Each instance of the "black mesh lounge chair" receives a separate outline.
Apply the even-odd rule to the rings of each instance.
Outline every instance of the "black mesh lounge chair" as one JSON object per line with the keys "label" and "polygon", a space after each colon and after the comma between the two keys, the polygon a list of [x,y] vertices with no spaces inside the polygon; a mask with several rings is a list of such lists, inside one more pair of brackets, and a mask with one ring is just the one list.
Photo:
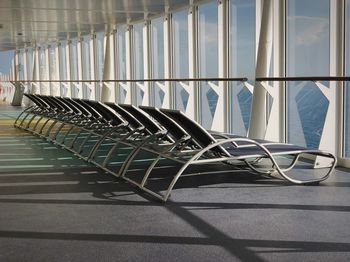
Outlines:
{"label": "black mesh lounge chair", "polygon": [[[200,143],[202,147],[214,151],[217,155],[244,161],[246,163],[254,170],[265,174],[276,172],[285,179],[293,183],[300,184],[306,184],[319,182],[325,180],[333,170],[336,164],[336,159],[332,154],[318,150],[312,150],[299,146],[289,144],[268,142],[270,143],[260,143],[264,140],[254,140],[243,137],[235,137],[228,139],[220,140],[216,140],[204,129],[197,123],[190,119],[180,111],[162,109],[161,111],[172,118],[178,123],[196,140]],[[324,157],[332,159],[332,164],[329,165],[329,170],[326,175],[320,178],[307,180],[300,180],[290,177],[284,172],[292,169],[302,154]],[[248,163],[255,163],[246,161],[253,158],[260,159],[265,158],[270,160],[272,165],[272,170],[261,170]],[[283,169],[276,161],[276,158],[281,156],[292,156],[293,160],[289,166]]]}
{"label": "black mesh lounge chair", "polygon": [[[271,143],[261,144],[257,141],[243,137],[235,136],[231,138],[226,138],[218,140],[213,137],[208,131],[179,111],[163,109],[159,110],[174,121],[170,122],[165,117],[153,113],[156,111],[142,107],[147,113],[147,111],[159,122],[164,126],[179,125],[179,130],[185,131],[198,146],[199,147],[191,150],[185,149],[185,150],[174,147],[170,147],[167,151],[156,151],[144,144],[142,149],[158,155],[146,171],[141,182],[129,181],[147,192],[163,201],[167,201],[173,188],[178,180],[187,168],[192,165],[200,165],[212,163],[226,163],[240,168],[243,164],[259,174],[267,175],[276,173],[286,180],[298,184],[304,184],[317,183],[326,179],[333,170],[336,164],[336,159],[332,154],[317,150],[312,150],[294,145],[278,143]],[[285,173],[292,169],[300,158],[304,154],[328,158],[333,161],[328,167],[326,174],[321,177],[310,179],[296,179]],[[148,180],[160,159],[169,159],[181,164],[177,172],[173,175],[170,183],[164,194],[159,193],[152,190],[147,186]],[[279,162],[281,157],[287,157],[288,163],[284,168]],[[263,165],[259,163],[262,159],[270,164]],[[124,175],[128,170],[123,170]]]}

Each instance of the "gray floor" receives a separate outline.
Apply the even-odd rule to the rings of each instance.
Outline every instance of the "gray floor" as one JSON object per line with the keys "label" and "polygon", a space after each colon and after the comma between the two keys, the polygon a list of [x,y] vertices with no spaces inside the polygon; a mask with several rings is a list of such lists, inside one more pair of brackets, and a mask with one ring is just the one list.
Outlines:
{"label": "gray floor", "polygon": [[12,128],[9,122],[17,114],[9,107],[5,113],[2,106],[0,113],[0,198],[0,261],[241,261],[350,261],[350,171],[339,168],[330,179],[318,186],[296,186],[277,180],[260,179],[241,171],[204,174],[183,179],[173,192],[170,202],[163,204],[137,190],[129,184],[122,182],[75,158],[69,152],[57,148],[40,139]]}

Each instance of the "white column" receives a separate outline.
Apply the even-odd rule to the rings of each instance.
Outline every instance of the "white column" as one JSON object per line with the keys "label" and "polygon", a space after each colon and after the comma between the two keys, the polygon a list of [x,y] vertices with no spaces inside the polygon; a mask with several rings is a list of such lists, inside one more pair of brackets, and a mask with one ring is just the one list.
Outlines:
{"label": "white column", "polygon": [[[133,58],[132,53],[132,35],[131,26],[128,26],[126,32],[126,70],[127,80],[132,79],[133,74],[132,69],[132,62]],[[126,90],[126,94],[124,103],[131,104],[132,100],[131,101],[132,95],[132,84],[129,82],[127,82],[125,86]]]}
{"label": "white column", "polygon": [[[228,18],[227,1],[219,1],[218,4],[218,76],[222,78],[227,77],[228,67],[228,46],[227,44],[229,32],[228,31]],[[213,120],[211,129],[218,131],[228,131],[229,112],[228,103],[228,87],[227,89],[228,83],[226,82],[220,81],[217,86],[211,83],[211,86],[218,96],[217,104]]]}
{"label": "white column", "polygon": [[[113,79],[114,73],[114,57],[113,38],[113,34],[107,32],[106,37],[106,41],[105,56],[104,63],[103,80],[109,80]],[[103,82],[102,88],[101,101],[104,102],[114,102],[115,98],[115,86],[113,82]]]}
{"label": "white column", "polygon": [[[170,14],[166,14],[164,20],[163,28],[164,34],[164,78],[167,79],[172,78],[172,69],[171,64],[172,60],[171,39],[171,23]],[[174,93],[172,87],[174,87],[175,83],[167,82],[166,83],[165,81],[163,90],[165,95],[164,96],[163,105],[162,103],[162,108],[170,108],[171,106],[171,101],[174,101],[175,91]]]}
{"label": "white column", "polygon": [[[24,66],[24,79],[26,80],[30,80],[29,78],[28,71],[29,69],[27,63],[28,49],[26,48],[25,47],[23,60]],[[25,106],[30,106],[31,104],[31,100],[26,97],[23,97],[23,102]],[[31,93],[31,88],[30,83],[26,82],[27,83],[22,83],[24,84],[26,88],[25,92],[27,93]]]}
{"label": "white column", "polygon": [[40,94],[40,86],[38,83],[34,82],[39,79],[39,54],[38,47],[34,46],[33,49],[33,63],[32,80],[31,93],[36,94]]}
{"label": "white column", "polygon": [[[94,43],[95,35],[91,33],[89,46],[90,56],[90,71],[91,73],[90,78],[93,80],[95,80],[95,60]],[[90,99],[95,100],[96,98],[96,92],[95,83],[91,83],[88,85],[90,89]]]}
{"label": "white column", "polygon": [[[273,86],[266,89],[273,98],[272,106],[267,125],[265,138],[272,141],[285,142],[286,137],[285,136],[285,118],[286,114],[285,95],[285,91],[284,82],[272,82]],[[280,77],[285,76],[285,8],[284,1],[274,1],[273,12],[273,76]]]}
{"label": "white column", "polygon": [[[72,47],[71,45],[72,41],[70,40],[68,40],[67,43],[67,72],[68,80],[72,80],[72,75],[71,68],[70,63],[71,65],[71,56],[72,50],[71,52]],[[70,90],[69,95],[71,96],[69,97],[74,97],[74,88],[73,83],[71,83],[69,84]]]}
{"label": "white column", "polygon": [[[264,0],[264,1],[261,19],[260,33],[258,45],[258,50],[256,66],[256,77],[267,77],[269,72],[272,47],[272,39],[273,19],[272,4],[273,0]],[[249,129],[248,136],[252,138],[264,138],[266,129],[266,91],[262,83],[256,82],[253,95],[252,104],[252,110],[250,120],[250,125]]]}
{"label": "white column", "polygon": [[[59,61],[60,57],[59,56],[59,42],[56,43],[55,52],[55,80],[60,80],[59,69],[60,64]],[[54,91],[55,96],[61,96],[61,94],[60,83],[55,83],[55,93]]]}
{"label": "white column", "polygon": [[[145,21],[143,28],[143,58],[144,66],[143,64],[144,70],[144,79],[150,79],[151,71],[151,66],[152,60],[150,52],[150,41],[151,43],[150,36],[150,21]],[[144,94],[142,101],[142,105],[150,105],[151,103],[151,89],[150,91],[151,86],[150,82],[145,82],[139,87],[143,90]]]}
{"label": "white column", "polygon": [[[189,78],[197,78],[197,70],[196,66],[197,58],[197,47],[196,43],[197,35],[196,7],[192,5],[189,9],[188,18],[188,45],[189,51],[188,49],[189,61]],[[186,89],[189,95],[188,100],[188,104],[186,110],[186,115],[194,120],[198,120],[198,97],[197,99],[198,92],[197,87],[198,89],[198,83],[191,81]]]}
{"label": "white column", "polygon": [[[50,70],[49,51],[50,45],[47,45],[45,49],[45,61],[46,67],[44,68],[45,72],[45,76],[46,75],[44,80],[50,80]],[[45,90],[45,94],[50,95],[52,95],[52,91],[51,84],[50,82],[46,82],[44,83],[43,83]]]}
{"label": "white column", "polygon": [[[78,38],[77,43],[77,69],[78,73],[77,77],[79,81],[80,80],[82,79],[82,38]],[[78,89],[78,98],[83,98],[83,86],[81,82],[77,83],[76,84],[76,85]]]}

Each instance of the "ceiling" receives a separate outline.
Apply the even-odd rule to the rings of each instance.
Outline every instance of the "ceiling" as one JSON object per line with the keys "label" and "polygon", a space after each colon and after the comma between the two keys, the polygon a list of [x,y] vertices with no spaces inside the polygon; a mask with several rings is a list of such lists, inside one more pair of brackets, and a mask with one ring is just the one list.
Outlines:
{"label": "ceiling", "polygon": [[16,49],[31,45],[72,38],[94,32],[102,31],[108,28],[114,28],[118,25],[123,24],[132,23],[139,20],[148,19],[154,16],[188,5],[193,0],[0,0],[0,51]]}

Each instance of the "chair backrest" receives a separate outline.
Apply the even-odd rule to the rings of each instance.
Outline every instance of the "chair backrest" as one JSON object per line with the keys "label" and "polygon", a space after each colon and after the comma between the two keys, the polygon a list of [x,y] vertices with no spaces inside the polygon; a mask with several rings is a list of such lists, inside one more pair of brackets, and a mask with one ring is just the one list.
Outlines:
{"label": "chair backrest", "polygon": [[52,96],[44,96],[44,98],[57,108],[60,111],[66,111],[66,108],[63,106],[62,105],[60,102],[56,101],[54,97]]}
{"label": "chair backrest", "polygon": [[72,108],[65,103],[64,102],[64,101],[59,99],[58,97],[52,96],[51,98],[58,104],[59,104],[61,108],[64,108],[62,109],[66,112],[74,112]]}
{"label": "chair backrest", "polygon": [[134,116],[137,120],[141,122],[144,127],[152,133],[150,134],[154,134],[165,129],[158,125],[151,119],[142,111],[136,107],[132,105],[128,104],[120,104],[118,105],[127,111]]}
{"label": "chair backrest", "polygon": [[189,134],[179,125],[172,119],[170,118],[159,110],[158,108],[146,106],[139,106],[139,108],[146,112],[148,114],[152,117],[161,125],[165,128],[168,132],[172,136],[177,140],[178,140]]}
{"label": "chair backrest", "polygon": [[31,94],[23,94],[35,103],[35,105],[41,108],[49,108],[49,105],[36,96],[37,95]]}
{"label": "chair backrest", "polygon": [[87,117],[91,117],[91,113],[78,103],[72,99],[67,97],[62,98],[69,104],[75,107],[79,110],[81,114]]}
{"label": "chair backrest", "polygon": [[61,103],[66,105],[69,109],[70,108],[71,111],[77,114],[81,114],[81,112],[77,107],[70,103],[62,97],[56,96],[55,98],[61,102]]}
{"label": "chair backrest", "polygon": [[105,106],[106,105],[112,109],[122,117],[127,122],[128,122],[130,127],[134,129],[138,128],[143,127],[142,123],[136,119],[128,112],[117,104],[113,102],[105,102]]}
{"label": "chair backrest", "polygon": [[93,108],[87,103],[84,100],[76,98],[71,99],[76,102],[86,109],[86,110],[90,112],[91,115],[95,118],[101,118],[102,116]]}
{"label": "chair backrest", "polygon": [[82,100],[87,103],[102,115],[107,121],[111,121],[114,124],[118,125],[124,123],[124,122],[118,115],[114,113],[106,106],[100,102],[99,101],[91,100]]}
{"label": "chair backrest", "polygon": [[51,109],[56,110],[54,109],[63,110],[59,107],[48,98],[48,96],[44,95],[36,95],[38,99],[40,99],[46,103],[49,107]]}
{"label": "chair backrest", "polygon": [[[217,142],[213,136],[206,130],[196,122],[187,117],[187,116],[180,111],[178,110],[160,109],[161,111],[170,117],[176,122],[182,126],[186,131],[198,144],[204,148],[216,142]],[[222,147],[221,146],[217,146],[217,147],[211,149],[211,150],[221,154],[227,154],[226,150]]]}

